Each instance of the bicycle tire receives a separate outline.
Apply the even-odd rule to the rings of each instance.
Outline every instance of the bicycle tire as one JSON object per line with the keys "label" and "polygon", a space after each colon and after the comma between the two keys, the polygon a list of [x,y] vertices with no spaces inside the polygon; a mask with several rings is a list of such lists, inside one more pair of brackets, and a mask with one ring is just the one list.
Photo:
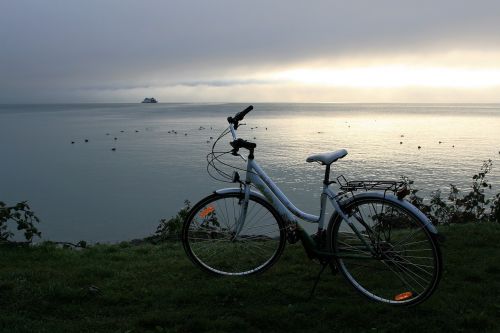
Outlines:
{"label": "bicycle tire", "polygon": [[404,204],[395,198],[365,193],[348,199],[341,205],[348,218],[359,230],[362,238],[371,245],[374,253],[369,252],[363,242],[338,214],[333,215],[330,220],[328,232],[330,250],[336,254],[335,259],[338,269],[351,285],[360,293],[372,300],[396,306],[404,306],[415,305],[422,302],[432,295],[440,281],[442,269],[442,259],[437,237],[429,228],[428,223],[421,215],[416,213],[406,201]]}
{"label": "bicycle tire", "polygon": [[241,208],[244,194],[238,193],[219,194],[215,193],[198,202],[190,211],[183,224],[182,233],[182,241],[185,252],[193,263],[204,271],[218,275],[237,275],[242,276],[260,273],[271,267],[280,257],[284,249],[286,239],[285,224],[280,216],[266,200],[251,194],[245,223],[240,232],[236,234],[236,226]]}

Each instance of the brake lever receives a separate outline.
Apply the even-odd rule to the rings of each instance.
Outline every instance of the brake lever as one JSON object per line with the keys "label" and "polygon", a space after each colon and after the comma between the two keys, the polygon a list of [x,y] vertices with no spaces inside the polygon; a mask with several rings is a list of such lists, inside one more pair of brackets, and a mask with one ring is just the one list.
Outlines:
{"label": "brake lever", "polygon": [[246,162],[247,160],[244,156],[239,153],[239,148],[233,148],[231,152],[232,155],[235,156],[239,156],[242,160]]}
{"label": "brake lever", "polygon": [[239,153],[236,155],[239,156],[242,160],[246,162],[247,160],[244,156]]}

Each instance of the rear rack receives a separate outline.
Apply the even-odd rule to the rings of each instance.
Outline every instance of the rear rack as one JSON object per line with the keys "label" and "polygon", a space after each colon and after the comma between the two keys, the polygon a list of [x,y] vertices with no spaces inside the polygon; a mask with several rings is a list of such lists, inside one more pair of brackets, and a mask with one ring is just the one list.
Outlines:
{"label": "rear rack", "polygon": [[411,192],[410,191],[407,182],[403,181],[377,180],[357,180],[349,181],[342,175],[336,178],[339,185],[341,191],[340,195],[342,195],[356,191],[360,190],[365,191],[383,191],[385,196],[385,192],[393,192],[400,199],[401,199]]}

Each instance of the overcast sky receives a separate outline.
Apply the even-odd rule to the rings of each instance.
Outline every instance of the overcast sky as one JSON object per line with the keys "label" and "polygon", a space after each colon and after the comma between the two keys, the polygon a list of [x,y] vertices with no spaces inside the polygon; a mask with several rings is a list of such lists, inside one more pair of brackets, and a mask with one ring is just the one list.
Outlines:
{"label": "overcast sky", "polygon": [[184,0],[180,1],[118,0],[0,0],[0,103],[35,102],[137,102],[147,96],[153,96],[164,102],[209,102],[213,101],[270,102],[304,101],[309,102],[412,102],[500,102],[500,1],[421,0],[417,1],[294,1]]}

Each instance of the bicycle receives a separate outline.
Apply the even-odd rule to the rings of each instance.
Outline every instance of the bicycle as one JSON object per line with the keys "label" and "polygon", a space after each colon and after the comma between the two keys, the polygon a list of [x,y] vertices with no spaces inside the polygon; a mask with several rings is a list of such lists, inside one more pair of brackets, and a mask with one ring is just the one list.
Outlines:
{"label": "bicycle", "polygon": [[[219,189],[193,206],[183,224],[181,239],[186,253],[193,263],[205,271],[216,275],[239,276],[261,273],[276,263],[283,251],[287,240],[292,244],[300,240],[308,256],[320,262],[322,267],[313,288],[312,295],[321,274],[328,265],[334,272],[339,271],[357,291],[372,300],[396,306],[417,304],[427,299],[435,290],[441,277],[442,261],[437,230],[425,215],[403,198],[410,193],[407,182],[385,181],[348,181],[342,176],[336,177],[337,181],[330,180],[330,165],[348,155],[345,149],[308,156],[306,162],[316,162],[326,167],[320,203],[320,216],[306,213],[296,208],[255,161],[254,154],[256,144],[237,137],[237,130],[245,115],[254,108],[250,106],[234,116],[227,118],[229,125],[213,144],[211,153],[207,155],[209,175],[212,166],[227,182],[238,183],[240,187]],[[236,170],[231,175],[216,167],[216,161],[230,167],[219,158],[227,153],[246,160],[246,176],[242,179]],[[222,152],[214,151],[217,142],[228,133],[232,135],[231,150]],[[318,224],[317,234],[310,235],[299,225],[297,218],[309,222]],[[332,204],[334,211],[325,229],[325,213],[327,200]],[[330,185],[338,182],[339,192],[332,190]],[[246,149],[248,153],[247,159],[240,153],[240,149]]]}

